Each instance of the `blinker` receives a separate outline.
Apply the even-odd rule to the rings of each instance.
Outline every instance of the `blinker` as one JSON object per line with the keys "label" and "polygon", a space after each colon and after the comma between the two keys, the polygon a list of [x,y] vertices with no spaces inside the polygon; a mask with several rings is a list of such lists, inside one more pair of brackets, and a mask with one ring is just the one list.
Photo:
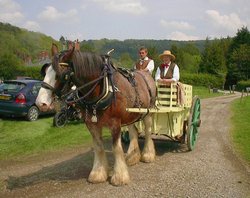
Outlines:
{"label": "blinker", "polygon": [[67,63],[61,62],[63,63],[59,63],[59,65],[65,67],[69,67],[69,64]]}

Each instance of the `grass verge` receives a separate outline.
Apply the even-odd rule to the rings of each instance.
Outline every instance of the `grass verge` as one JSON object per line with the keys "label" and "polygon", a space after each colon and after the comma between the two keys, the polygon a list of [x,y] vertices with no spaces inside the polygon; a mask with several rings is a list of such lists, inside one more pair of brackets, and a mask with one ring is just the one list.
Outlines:
{"label": "grass verge", "polygon": [[218,96],[222,96],[224,94],[220,93],[216,93],[210,92],[208,88],[201,86],[193,86],[193,96],[198,95],[196,96],[200,96],[198,97],[202,99],[205,98],[209,98]]}
{"label": "grass verge", "polygon": [[[14,158],[18,156],[21,156],[61,149],[66,147],[69,148],[91,143],[91,136],[84,124],[77,122],[73,122],[69,124],[62,128],[57,128],[52,126],[53,118],[51,117],[44,117],[34,122],[30,122],[19,119],[4,119],[0,120],[0,125],[1,129],[0,134],[0,160]],[[108,136],[108,133],[104,133],[104,136]]]}
{"label": "grass verge", "polygon": [[243,97],[245,98],[235,100],[232,104],[231,107],[233,114],[232,119],[231,117],[233,127],[232,128],[231,132],[233,140],[234,145],[236,149],[250,165],[250,125],[249,121],[250,113],[250,97]]}

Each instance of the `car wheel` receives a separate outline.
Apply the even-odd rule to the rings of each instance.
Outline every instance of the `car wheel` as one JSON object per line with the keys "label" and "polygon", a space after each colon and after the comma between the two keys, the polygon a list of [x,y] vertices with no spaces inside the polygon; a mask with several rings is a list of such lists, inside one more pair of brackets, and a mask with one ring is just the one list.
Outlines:
{"label": "car wheel", "polygon": [[28,111],[28,113],[26,117],[28,121],[34,121],[38,119],[39,114],[39,110],[36,106],[32,106]]}

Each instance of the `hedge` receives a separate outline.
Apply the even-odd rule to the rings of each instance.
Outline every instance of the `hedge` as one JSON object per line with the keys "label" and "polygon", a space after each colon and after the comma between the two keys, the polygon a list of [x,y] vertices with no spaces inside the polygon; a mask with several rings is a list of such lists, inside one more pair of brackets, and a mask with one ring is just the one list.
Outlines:
{"label": "hedge", "polygon": [[201,73],[199,74],[195,74],[185,73],[183,72],[179,75],[181,75],[180,81],[187,84],[198,86],[202,86],[214,88],[223,88],[224,82],[226,80],[222,77],[218,77],[214,75]]}
{"label": "hedge", "polygon": [[30,77],[34,79],[38,79],[42,80],[43,78],[40,73],[41,66],[19,66],[17,69],[16,77],[19,76],[21,76]]}

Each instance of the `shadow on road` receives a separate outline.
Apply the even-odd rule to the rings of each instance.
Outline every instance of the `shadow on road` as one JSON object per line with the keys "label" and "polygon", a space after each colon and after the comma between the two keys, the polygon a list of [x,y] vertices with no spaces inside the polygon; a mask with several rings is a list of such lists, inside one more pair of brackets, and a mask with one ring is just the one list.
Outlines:
{"label": "shadow on road", "polygon": [[[7,189],[12,190],[18,188],[22,188],[45,182],[51,181],[66,182],[72,180],[87,179],[90,172],[92,168],[93,160],[93,152],[92,150],[85,153],[76,156],[68,160],[58,163],[54,165],[45,167],[40,170],[24,176],[16,177],[11,176],[6,180]],[[173,153],[180,153],[187,152],[187,146],[179,143],[173,142],[174,141],[163,139],[165,140],[154,140],[155,143],[156,155],[160,156],[170,152]],[[105,140],[105,148],[110,167],[113,168],[114,161],[111,146],[111,140]],[[144,139],[139,139],[139,145],[142,150],[143,147]],[[128,144],[123,144],[124,149],[125,153],[127,150]]]}
{"label": "shadow on road", "polygon": [[9,177],[7,180],[7,188],[11,190],[17,188],[21,188],[44,182],[46,182],[52,180],[61,181],[61,182],[69,180],[77,180],[83,178],[87,178],[92,166],[93,156],[92,151],[89,151],[89,152],[76,156],[71,159],[67,160],[51,166],[45,167],[38,171],[24,176],[18,177]]}

